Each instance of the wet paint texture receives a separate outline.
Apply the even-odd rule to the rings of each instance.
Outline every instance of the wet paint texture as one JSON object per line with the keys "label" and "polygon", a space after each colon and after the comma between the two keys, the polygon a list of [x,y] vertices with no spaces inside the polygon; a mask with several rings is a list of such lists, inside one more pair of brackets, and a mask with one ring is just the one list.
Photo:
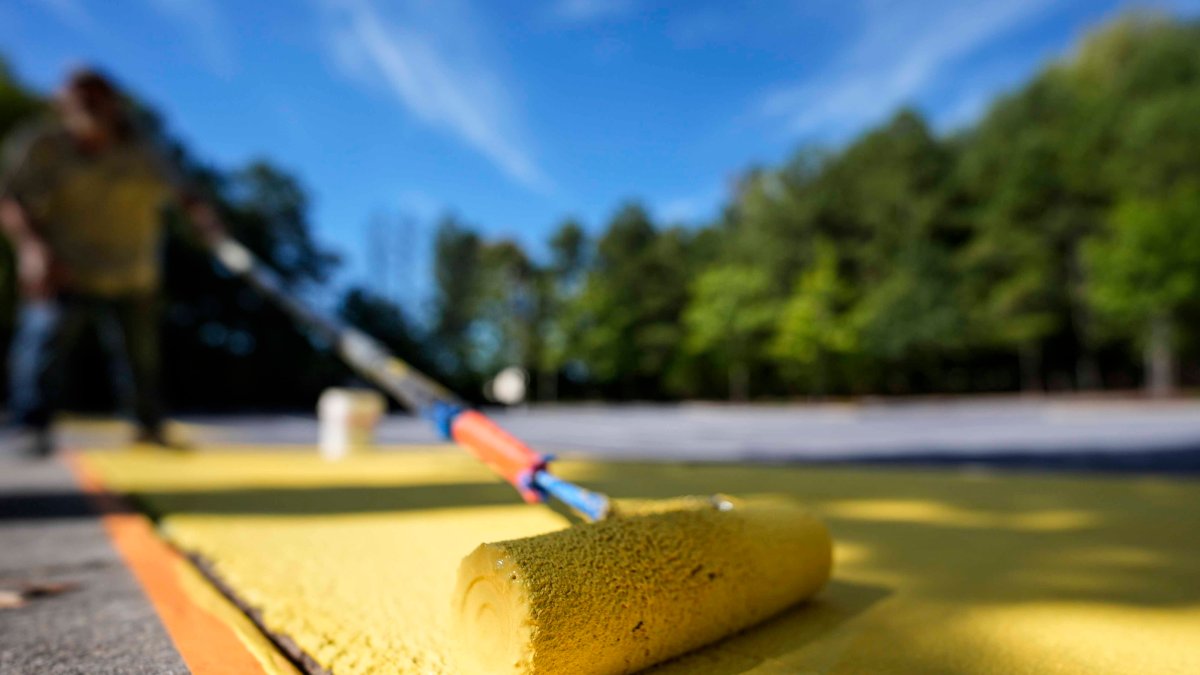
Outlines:
{"label": "wet paint texture", "polygon": [[[1194,479],[1072,477],[856,468],[560,462],[555,467],[563,477],[626,499],[726,492],[751,500],[779,494],[812,507],[834,536],[834,577],[815,597],[724,640],[651,668],[654,675],[925,673],[1200,673],[1200,492]],[[289,451],[242,448],[180,456],[143,452],[89,454],[86,459],[113,489],[134,493],[178,547],[201,556],[266,622],[334,673],[461,673],[451,602],[461,560],[484,542],[506,541],[561,530],[564,519],[544,507],[521,505],[510,488],[464,452],[449,447],[358,456],[333,464],[321,461],[312,447]]]}
{"label": "wet paint texture", "polygon": [[784,500],[725,501],[726,510],[718,509],[710,498],[692,497],[645,504],[619,504],[618,513],[607,520],[527,538],[482,545],[465,559],[460,569],[454,602],[459,652],[477,673],[574,673],[580,675],[630,673],[710,643],[764,619],[814,594],[830,576],[831,544],[826,528],[808,511]]}

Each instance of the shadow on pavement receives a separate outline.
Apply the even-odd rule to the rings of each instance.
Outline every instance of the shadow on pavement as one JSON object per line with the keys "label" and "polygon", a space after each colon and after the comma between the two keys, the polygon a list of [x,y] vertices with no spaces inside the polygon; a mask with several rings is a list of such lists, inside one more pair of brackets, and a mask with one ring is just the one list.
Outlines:
{"label": "shadow on pavement", "polygon": [[846,632],[847,639],[854,634],[843,630],[846,623],[865,612],[893,592],[881,586],[834,580],[815,599],[790,608],[779,615],[727,638],[711,647],[692,652],[646,671],[655,675],[682,675],[699,672],[709,675],[733,675],[752,671],[761,666],[787,667],[795,664],[796,653],[803,651],[805,645],[822,642],[824,649],[828,649],[828,643],[838,639],[839,632]]}
{"label": "shadow on pavement", "polygon": [[[844,458],[796,458],[787,462],[796,464],[847,465],[859,464],[913,467],[985,467],[1005,470],[1115,473],[1200,474],[1200,448],[1191,445],[1184,447],[1138,451],[1082,450],[1067,452],[1032,452],[995,450],[983,452],[913,452],[900,455],[868,455]],[[751,453],[744,459],[768,463],[780,463],[776,459]]]}
{"label": "shadow on pavement", "polygon": [[500,482],[418,485],[342,485],[334,487],[287,487],[233,488],[198,491],[141,491],[130,496],[144,511],[155,518],[174,514],[249,515],[308,515],[388,512],[495,505],[512,505],[521,503],[512,487]]}
{"label": "shadow on pavement", "polygon": [[62,519],[90,517],[119,512],[129,512],[128,507],[114,501],[110,504],[106,503],[102,511],[99,504],[84,493],[69,491],[41,492],[0,494],[0,521],[13,520],[29,520]]}

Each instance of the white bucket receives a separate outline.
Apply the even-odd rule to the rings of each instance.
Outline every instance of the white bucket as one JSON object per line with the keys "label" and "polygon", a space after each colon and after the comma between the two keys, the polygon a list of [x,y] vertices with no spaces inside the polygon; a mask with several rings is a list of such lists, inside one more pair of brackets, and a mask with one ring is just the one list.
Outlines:
{"label": "white bucket", "polygon": [[331,388],[325,390],[319,398],[317,409],[319,428],[319,451],[322,457],[328,460],[338,460],[353,452],[369,449],[374,445],[376,427],[385,410],[385,401],[382,395],[374,390]]}

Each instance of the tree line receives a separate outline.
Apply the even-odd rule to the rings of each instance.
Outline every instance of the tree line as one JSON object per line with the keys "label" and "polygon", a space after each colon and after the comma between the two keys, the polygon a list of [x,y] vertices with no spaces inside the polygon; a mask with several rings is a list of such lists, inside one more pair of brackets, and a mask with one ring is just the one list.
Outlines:
{"label": "tree line", "polygon": [[[503,367],[519,364],[533,375],[533,399],[787,398],[817,396],[1151,387],[1157,391],[1200,381],[1196,338],[1200,331],[1200,23],[1139,15],[1118,19],[1086,37],[1069,56],[1049,65],[1021,87],[998,98],[975,125],[949,133],[936,133],[918,111],[903,110],[839,148],[801,147],[783,164],[745,170],[712,223],[662,223],[636,201],[623,204],[600,229],[567,218],[550,234],[544,255],[534,256],[515,240],[488,238],[454,215],[440,220],[434,242],[434,294],[427,317],[414,317],[380,294],[359,286],[325,296],[337,313],[471,399],[479,398],[483,383]],[[171,226],[165,244],[164,312],[167,392],[177,409],[310,407],[323,387],[353,378],[320,344],[234,279],[224,276],[178,226]],[[313,295],[326,287],[341,262],[311,237],[306,190],[289,172],[262,160],[230,171],[205,165],[179,142],[171,143],[182,166],[213,197],[237,237],[275,268],[296,293]],[[47,104],[0,67],[0,136]],[[108,401],[107,373],[85,352],[72,378],[77,406]],[[11,334],[15,301],[11,252],[0,254],[0,337]],[[149,129],[168,135],[151,110],[141,110]]]}
{"label": "tree line", "polygon": [[938,135],[918,111],[904,110],[838,149],[801,148],[782,164],[746,171],[715,221],[691,226],[658,222],[637,202],[625,204],[594,237],[574,219],[562,223],[548,240],[548,259],[536,260],[511,239],[488,240],[454,217],[440,223],[435,243],[436,293],[431,348],[464,387],[507,365],[521,365],[535,375],[537,397],[734,398],[1149,387],[1160,392],[1200,379],[1195,346],[1200,319],[1200,23],[1135,14],[1113,22],[1087,36],[1069,56],[1048,65],[1027,83],[995,100],[976,125]]}

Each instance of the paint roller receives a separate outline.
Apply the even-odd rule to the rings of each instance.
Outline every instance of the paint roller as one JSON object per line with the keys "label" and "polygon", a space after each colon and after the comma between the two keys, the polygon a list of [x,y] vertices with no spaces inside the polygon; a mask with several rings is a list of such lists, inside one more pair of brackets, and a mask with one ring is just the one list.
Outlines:
{"label": "paint roller", "polygon": [[526,503],[556,499],[589,522],[525,539],[482,544],[461,562],[453,603],[461,668],[481,673],[571,673],[579,675],[633,672],[713,642],[770,617],[816,593],[830,577],[831,539],[823,524],[805,508],[786,500],[762,499],[741,500],[720,495],[649,502],[617,501],[554,476],[547,468],[551,458],[538,453],[389,352],[373,338],[317,311],[291,296],[277,276],[234,239],[222,238],[212,245],[212,253],[227,271],[246,281],[295,320],[330,341],[340,358],[364,377],[430,421],[445,438],[455,440],[515,487]]}
{"label": "paint roller", "polygon": [[557,673],[590,674],[631,673],[715,641],[768,618],[817,592],[830,574],[830,537],[821,522],[796,504],[781,500],[740,500],[719,496],[711,498],[689,497],[630,506],[622,503],[604,520],[523,539],[481,545],[461,563],[454,602],[460,660],[465,671],[476,673]]}

